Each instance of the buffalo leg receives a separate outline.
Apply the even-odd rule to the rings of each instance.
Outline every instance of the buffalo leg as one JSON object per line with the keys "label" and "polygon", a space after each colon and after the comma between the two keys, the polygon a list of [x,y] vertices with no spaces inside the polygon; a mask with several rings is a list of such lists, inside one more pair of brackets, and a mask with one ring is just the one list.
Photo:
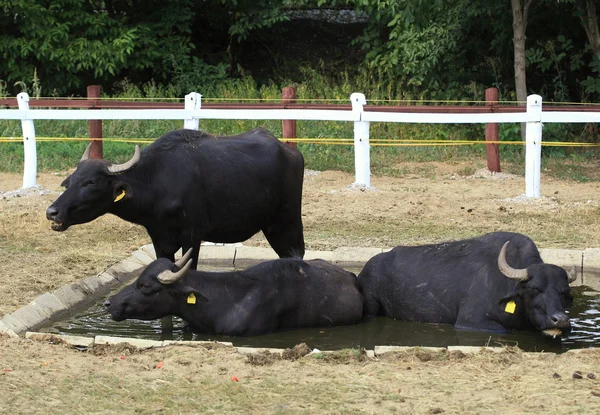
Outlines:
{"label": "buffalo leg", "polygon": [[[174,256],[177,249],[176,244],[170,243],[166,243],[166,239],[160,240],[161,236],[153,234],[149,231],[154,248],[157,260],[159,258],[164,258],[168,259],[174,263]],[[163,243],[158,243],[159,240]]]}
{"label": "buffalo leg", "polygon": [[154,244],[154,247],[157,259],[160,258],[164,258],[168,259],[172,262],[174,262],[174,253],[167,252],[161,249]]}
{"label": "buffalo leg", "polygon": [[191,267],[192,269],[196,270],[198,266],[198,261],[200,246],[203,239],[194,236],[198,234],[202,235],[202,232],[197,232],[186,230],[181,233],[179,238],[182,242],[182,255],[184,255],[191,247],[192,251],[191,258],[192,262]]}
{"label": "buffalo leg", "polygon": [[268,242],[280,258],[285,257],[290,257],[303,258],[305,253],[305,246],[303,234],[303,228],[299,212],[298,218],[290,221],[288,217],[285,217],[286,220],[281,220],[273,222],[269,226],[262,230]]}
{"label": "buffalo leg", "polygon": [[165,316],[161,318],[161,330],[164,332],[172,332],[174,327],[173,322],[173,317],[169,315],[170,316]]}
{"label": "buffalo leg", "polygon": [[499,323],[495,321],[487,319],[482,321],[475,322],[470,319],[459,315],[456,322],[455,321],[454,327],[459,330],[480,331],[500,333],[505,333],[509,331]]}

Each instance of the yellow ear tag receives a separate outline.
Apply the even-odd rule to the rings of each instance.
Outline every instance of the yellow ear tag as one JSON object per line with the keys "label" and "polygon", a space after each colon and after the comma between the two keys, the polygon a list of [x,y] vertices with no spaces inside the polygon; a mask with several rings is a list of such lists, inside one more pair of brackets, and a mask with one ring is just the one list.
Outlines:
{"label": "yellow ear tag", "polygon": [[187,303],[190,304],[196,304],[196,298],[194,294],[195,293],[190,293],[188,297],[187,298]]}
{"label": "yellow ear tag", "polygon": [[114,199],[114,202],[117,202],[124,198],[126,194],[125,190],[121,190],[123,191]]}
{"label": "yellow ear tag", "polygon": [[506,304],[505,311],[506,312],[512,314],[515,312],[516,307],[516,303],[514,301],[510,301]]}

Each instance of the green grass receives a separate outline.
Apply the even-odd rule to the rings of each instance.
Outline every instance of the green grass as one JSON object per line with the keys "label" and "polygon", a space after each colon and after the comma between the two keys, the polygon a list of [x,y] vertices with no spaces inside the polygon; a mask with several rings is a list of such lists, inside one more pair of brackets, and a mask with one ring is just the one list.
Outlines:
{"label": "green grass", "polygon": [[[409,146],[397,147],[371,146],[371,174],[402,177],[408,174],[432,174],[425,169],[420,172],[409,171],[402,166],[402,162],[451,162],[463,160],[485,160],[485,146],[480,144],[464,146]],[[53,142],[37,141],[38,171],[66,170],[75,166],[85,147],[85,142],[67,139],[88,137],[88,121],[40,120],[35,123],[36,136],[65,138],[65,141]],[[484,140],[485,125],[442,124],[370,123],[370,139],[425,140]],[[103,125],[104,157],[114,162],[121,162],[131,157],[133,144],[113,142],[109,139],[155,139],[169,131],[183,126],[183,121],[169,120],[104,120]],[[392,93],[382,95],[381,85],[364,74],[353,80],[343,73],[337,83],[309,71],[306,82],[296,85],[298,97],[347,103],[351,92],[363,90],[367,98],[395,99]],[[576,149],[557,147],[543,147],[543,165],[546,173],[561,178],[578,181],[600,180],[586,165],[597,161],[600,153],[594,148]],[[207,85],[197,89],[204,94],[203,100],[215,102],[217,98],[232,99],[248,98],[274,100],[281,99],[281,85],[270,84],[259,86],[249,78],[229,80],[217,85]],[[307,169],[354,171],[354,151],[352,145],[301,144],[297,147],[303,152]],[[23,147],[21,141],[21,122],[12,120],[0,120],[0,138],[15,137],[15,142],[0,142],[0,172],[19,172],[23,170]],[[200,129],[218,135],[237,134],[262,125],[280,138],[282,134],[281,120],[201,120]],[[353,138],[353,122],[297,121],[297,134],[298,138]],[[150,84],[138,86],[124,81],[120,86],[122,91],[114,97],[123,98],[174,98],[173,88]],[[581,127],[563,124],[549,124],[544,131],[544,141],[589,141],[594,139],[585,135]],[[524,174],[524,147],[519,145],[501,145],[501,164],[504,171],[517,174]],[[518,124],[500,124],[500,141],[521,141],[520,130]]]}
{"label": "green grass", "polygon": [[[370,157],[372,174],[378,176],[403,177],[416,174],[426,178],[432,175],[431,167],[424,165],[422,169],[408,168],[402,164],[408,162],[452,162],[468,160],[486,161],[485,147],[481,145],[466,146],[387,147],[371,146]],[[106,139],[103,144],[104,157],[114,162],[122,162],[130,158],[133,150],[133,143],[110,142],[110,138],[156,138],[168,131],[181,127],[183,122],[173,121],[105,121],[103,134]],[[554,149],[543,148],[542,173],[560,179],[580,182],[600,181],[600,173],[595,166],[599,157],[596,149],[571,150],[571,154],[567,155]],[[314,170],[339,170],[347,172],[354,172],[354,145],[301,144],[297,145],[305,158],[306,168]],[[75,167],[88,141],[37,141],[38,171],[62,171]],[[298,134],[299,138],[352,138],[352,123],[314,122],[298,122]],[[0,172],[23,172],[23,144],[19,137],[20,131],[5,130],[1,137],[15,136],[15,142],[0,142]],[[281,137],[281,121],[265,121],[267,122],[210,120],[202,122],[201,128],[212,133],[223,135],[239,133],[250,129],[257,125],[263,125]],[[87,134],[87,122],[41,121],[35,125],[38,137],[62,137],[85,138]],[[502,172],[524,175],[525,149],[516,146],[502,146],[500,155]],[[394,125],[400,137],[408,132],[419,133],[415,125]],[[474,174],[474,168],[465,168],[461,175]]]}
{"label": "green grass", "polygon": [[[37,137],[64,137],[65,141],[49,142],[40,140],[37,144],[38,160],[38,170],[43,171],[63,170],[73,167],[81,156],[86,145],[84,141],[67,140],[71,138],[86,138],[88,134],[87,121],[66,121],[42,120],[35,123]],[[393,168],[399,161],[445,161],[460,158],[485,155],[483,146],[459,147],[375,147],[371,148],[372,173],[396,175]],[[113,142],[110,139],[140,139],[156,138],[171,130],[182,127],[183,121],[138,120],[134,121],[103,121],[104,157],[117,163],[130,158],[133,144]],[[305,156],[306,168],[318,170],[336,169],[350,172],[354,170],[354,151],[352,145],[328,145],[299,143],[299,148]],[[15,137],[15,142],[7,143],[0,142],[0,171],[17,172],[23,170],[23,146],[20,140],[21,130],[20,124],[5,120],[0,120],[0,137]],[[385,125],[385,129],[374,124],[371,133],[372,138],[419,139],[437,139],[441,136],[447,136],[448,131],[442,126],[429,126],[406,124]],[[278,137],[282,136],[281,120],[201,120],[200,128],[213,134],[220,135],[237,134],[261,125],[273,132]],[[298,121],[297,134],[299,138],[353,138],[353,122],[313,121]],[[453,127],[454,134],[462,139],[472,133],[473,127],[465,127],[462,131]]]}

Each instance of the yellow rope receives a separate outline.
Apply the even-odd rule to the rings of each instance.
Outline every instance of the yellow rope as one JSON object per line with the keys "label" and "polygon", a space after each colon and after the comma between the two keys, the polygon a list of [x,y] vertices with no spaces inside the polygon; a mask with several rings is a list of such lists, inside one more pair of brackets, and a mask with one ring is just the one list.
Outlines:
{"label": "yellow rope", "polygon": [[[496,144],[503,145],[525,145],[526,143],[522,141],[494,141],[472,140],[440,140],[396,139],[372,138],[368,141],[371,146],[447,146],[480,145]],[[281,141],[309,144],[332,145],[354,145],[354,138],[280,138]],[[599,147],[600,143],[558,142],[546,142],[542,141],[541,145],[551,147]],[[134,143],[147,144],[152,143],[156,139],[148,138],[102,138],[98,141],[129,143]],[[36,141],[42,142],[65,141],[90,141],[90,137],[36,137]],[[0,137],[0,143],[22,143],[22,137]]]}

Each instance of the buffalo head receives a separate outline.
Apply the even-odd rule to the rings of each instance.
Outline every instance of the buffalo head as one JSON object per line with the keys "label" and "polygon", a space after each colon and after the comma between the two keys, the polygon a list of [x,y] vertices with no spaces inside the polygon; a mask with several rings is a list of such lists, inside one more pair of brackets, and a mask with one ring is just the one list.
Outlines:
{"label": "buffalo head", "polygon": [[512,313],[518,308],[521,315],[524,315],[535,328],[547,335],[555,336],[560,334],[564,331],[570,330],[570,321],[565,309],[572,305],[573,298],[570,292],[569,284],[575,280],[576,276],[575,268],[568,273],[562,268],[555,265],[540,263],[531,265],[524,269],[516,269],[507,264],[506,251],[510,242],[506,242],[500,252],[498,259],[498,265],[501,272],[507,277],[518,281],[515,292],[504,298],[501,302],[507,312]]}
{"label": "buffalo head", "polygon": [[183,257],[174,263],[167,259],[160,258],[148,265],[136,281],[113,296],[108,298],[104,304],[114,320],[119,321],[131,318],[145,320],[152,320],[175,314],[182,304],[187,304],[190,300],[191,295],[195,301],[209,301],[192,287],[185,284],[183,278],[191,267],[192,261],[190,257],[193,249],[189,249]]}
{"label": "buffalo head", "polygon": [[46,214],[47,219],[53,221],[52,229],[58,231],[64,231],[71,225],[89,222],[108,212],[112,204],[131,196],[131,189],[128,184],[121,180],[120,175],[135,167],[140,159],[140,149],[136,146],[134,155],[131,160],[123,164],[112,164],[104,160],[89,159],[90,143],[84,153],[74,173],[64,180],[62,184],[66,189],[64,193],[47,209]]}

